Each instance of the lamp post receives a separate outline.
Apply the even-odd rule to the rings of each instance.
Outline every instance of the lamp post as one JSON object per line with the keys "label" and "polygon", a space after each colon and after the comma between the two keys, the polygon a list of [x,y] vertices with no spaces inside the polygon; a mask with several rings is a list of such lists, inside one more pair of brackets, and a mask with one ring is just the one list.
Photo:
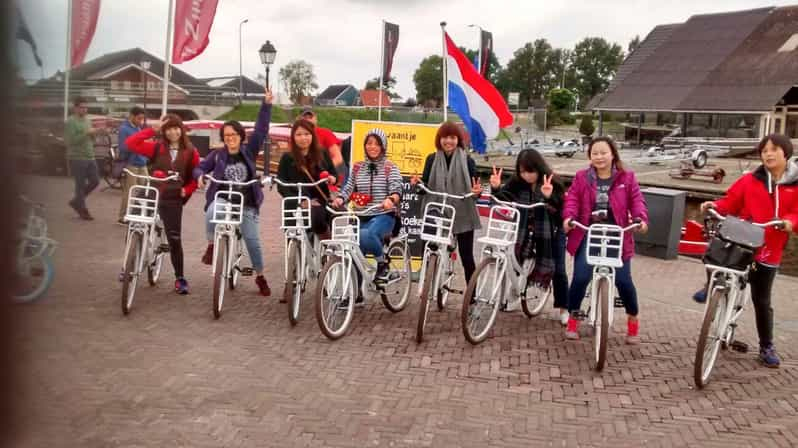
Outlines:
{"label": "lamp post", "polygon": [[266,73],[266,88],[269,88],[269,76],[270,66],[273,64],[276,57],[276,50],[268,39],[262,46],[259,51],[260,58],[262,63],[265,67]]}
{"label": "lamp post", "polygon": [[[273,64],[276,57],[276,50],[268,39],[262,46],[259,51],[259,55],[262,63],[265,67],[266,75],[266,89],[269,89],[269,76],[270,66]],[[271,166],[270,161],[271,157],[270,135],[267,133],[263,141],[264,165],[264,174],[269,174]]]}
{"label": "lamp post", "polygon": [[240,67],[239,78],[239,103],[241,104],[243,100],[243,76],[242,53],[242,28],[243,24],[247,23],[249,19],[245,19],[240,22],[239,27],[239,63]]}
{"label": "lamp post", "polygon": [[474,24],[469,24],[468,27],[473,29],[474,27],[478,29],[478,55],[477,70],[481,75],[482,67],[481,68],[482,61],[482,29],[480,25]]}
{"label": "lamp post", "polygon": [[147,127],[146,126],[147,116],[147,99],[148,77],[148,72],[151,66],[151,62],[147,60],[143,60],[139,62],[141,67],[144,71],[144,94],[143,101],[144,117],[144,121],[143,126]]}

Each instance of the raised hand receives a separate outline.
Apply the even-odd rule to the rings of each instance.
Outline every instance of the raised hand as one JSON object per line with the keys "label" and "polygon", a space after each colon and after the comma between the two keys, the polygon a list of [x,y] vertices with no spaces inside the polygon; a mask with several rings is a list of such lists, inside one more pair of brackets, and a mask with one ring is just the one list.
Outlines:
{"label": "raised hand", "polygon": [[267,104],[272,104],[273,100],[273,95],[271,91],[268,87],[266,87],[264,93],[264,102]]}
{"label": "raised hand", "polygon": [[495,165],[493,165],[492,170],[492,174],[489,181],[492,188],[498,189],[501,185],[501,179],[503,168],[499,168],[497,172],[497,170]]}
{"label": "raised hand", "polygon": [[550,198],[553,192],[553,188],[552,181],[554,175],[553,173],[548,176],[544,174],[543,179],[543,183],[541,187],[541,192],[546,199]]}
{"label": "raised hand", "polygon": [[481,183],[478,178],[474,178],[472,184],[471,192],[476,195],[480,195],[482,191],[482,187]]}

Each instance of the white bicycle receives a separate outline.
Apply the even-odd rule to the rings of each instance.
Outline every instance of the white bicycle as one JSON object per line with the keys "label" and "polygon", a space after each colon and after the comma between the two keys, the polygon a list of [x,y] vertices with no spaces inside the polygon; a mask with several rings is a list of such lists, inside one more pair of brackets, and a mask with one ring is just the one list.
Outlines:
{"label": "white bicycle", "polygon": [[218,189],[214,196],[211,223],[215,224],[214,237],[214,248],[212,265],[213,283],[213,313],[215,320],[221,316],[225,292],[228,287],[233,290],[237,287],[240,276],[251,276],[253,272],[252,267],[240,267],[243,254],[242,234],[240,228],[243,218],[244,206],[244,196],[240,191],[236,191],[232,188],[246,188],[253,184],[266,182],[256,178],[246,182],[227,181],[215,179],[212,175],[206,173],[205,178],[227,189]]}
{"label": "white bicycle", "polygon": [[463,335],[470,343],[476,345],[485,340],[494,323],[501,304],[509,303],[508,296],[521,301],[523,311],[530,318],[540,314],[552,292],[551,286],[542,289],[528,283],[528,278],[534,266],[534,258],[527,259],[523,263],[519,263],[515,255],[515,247],[520,218],[519,209],[532,210],[546,203],[525,204],[502,201],[492,196],[497,205],[491,207],[486,235],[476,241],[484,246],[481,255],[481,260],[468,284],[464,295],[461,319]]}
{"label": "white bicycle", "polygon": [[122,284],[121,306],[123,314],[127,315],[131,309],[135,294],[139,276],[146,266],[148,283],[154,287],[160,277],[164,256],[170,250],[165,231],[158,212],[159,189],[151,185],[152,182],[166,182],[179,181],[179,173],[171,173],[167,178],[161,178],[144,175],[139,175],[125,169],[126,175],[145,180],[146,185],[133,185],[129,192],[126,214],[124,219],[128,224],[124,257],[123,271],[120,277]]}
{"label": "white bicycle", "polygon": [[442,197],[442,202],[431,201],[426,203],[424,210],[420,237],[425,243],[422,265],[420,270],[419,287],[420,307],[417,324],[416,337],[417,344],[422,342],[432,294],[436,295],[438,311],[444,310],[450,293],[462,294],[462,291],[454,290],[452,284],[454,277],[454,270],[453,263],[457,246],[456,239],[452,231],[456,213],[455,208],[446,202],[450,199],[458,199],[462,200],[473,197],[475,193],[469,193],[465,195],[456,195],[443,192],[436,192],[429,189],[422,183],[417,183],[418,187],[428,194]]}
{"label": "white bicycle", "polygon": [[[359,245],[361,216],[382,208],[379,204],[359,211],[353,208],[343,212],[327,207],[328,211],[336,216],[332,222],[332,239],[320,242],[326,262],[320,274],[315,296],[315,310],[318,323],[323,334],[334,341],[345,334],[352,320],[355,302],[359,294],[366,298],[368,289],[378,292],[385,307],[393,313],[401,311],[406,305],[411,285],[409,256],[406,233],[402,232],[398,235],[386,235],[384,239],[386,243],[385,253],[389,268],[387,281],[375,283],[376,269],[364,256]],[[358,285],[357,278],[359,273],[361,278]]]}
{"label": "white bicycle", "polygon": [[570,224],[587,231],[585,252],[587,264],[593,266],[593,273],[590,288],[589,306],[586,313],[577,313],[574,317],[581,320],[586,320],[588,324],[594,328],[594,368],[597,372],[602,370],[606,362],[608,339],[614,316],[614,300],[610,300],[615,296],[615,269],[623,266],[622,254],[624,233],[639,227],[641,223],[639,219],[629,226],[624,227],[608,224],[594,224],[587,226],[572,219]]}
{"label": "white bicycle", "polygon": [[287,304],[289,321],[292,326],[297,324],[299,317],[301,298],[307,288],[308,279],[317,278],[322,264],[320,239],[311,232],[310,206],[303,208],[301,204],[310,204],[311,198],[303,194],[303,188],[312,188],[328,182],[326,178],[313,183],[286,183],[275,177],[271,177],[266,179],[268,184],[276,183],[281,186],[297,188],[297,195],[282,198],[282,221],[280,229],[284,232],[284,255],[285,284],[283,294],[283,299]]}
{"label": "white bicycle", "polygon": [[694,364],[694,380],[697,387],[702,388],[707,384],[718,355],[719,349],[731,348],[743,352],[747,351],[747,345],[734,339],[737,322],[750,298],[750,289],[747,284],[750,267],[754,261],[754,252],[764,244],[764,228],[772,226],[779,227],[783,226],[783,221],[775,220],[762,224],[752,223],[732,217],[725,217],[710,207],[707,212],[720,223],[720,228],[708,232],[711,240],[704,258],[705,268],[709,275],[708,294],[702,324],[697,343]]}
{"label": "white bicycle", "polygon": [[43,296],[49,288],[53,280],[54,274],[54,268],[52,256],[57,246],[57,242],[47,236],[47,225],[44,215],[44,205],[30,200],[24,196],[20,196],[21,201],[28,206],[28,213],[18,238],[15,271],[15,279],[12,296],[15,302],[31,302]]}

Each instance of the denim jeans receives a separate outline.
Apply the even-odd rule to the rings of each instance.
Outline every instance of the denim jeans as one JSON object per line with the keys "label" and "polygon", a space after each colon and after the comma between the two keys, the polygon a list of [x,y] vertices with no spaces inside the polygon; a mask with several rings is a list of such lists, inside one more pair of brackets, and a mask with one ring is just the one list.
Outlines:
{"label": "denim jeans", "polygon": [[[574,311],[579,310],[588,285],[592,278],[593,270],[593,266],[588,265],[585,252],[587,238],[585,238],[579,248],[574,260],[574,273],[568,293],[568,311]],[[636,289],[631,276],[631,259],[624,262],[623,267],[615,269],[615,285],[620,296],[624,304],[627,314],[635,317],[638,313],[638,305]],[[613,306],[613,300],[612,296],[610,306]]]}
{"label": "denim jeans", "polygon": [[85,199],[99,184],[99,177],[97,165],[95,160],[69,160],[71,173],[74,179],[75,189],[73,202],[78,209],[86,209]]}
{"label": "denim jeans", "polygon": [[[254,270],[260,273],[263,269],[263,263],[262,252],[259,237],[259,215],[254,207],[249,207],[245,206],[240,227],[241,233]],[[213,241],[216,223],[210,223],[213,216],[214,205],[218,200],[221,203],[228,203],[223,199],[218,199],[209,205],[206,211],[206,236],[208,241]]]}
{"label": "denim jeans", "polygon": [[360,247],[364,255],[372,255],[378,258],[384,257],[383,244],[384,235],[390,234],[393,229],[396,217],[390,213],[373,216],[364,222],[361,222],[360,231]]}

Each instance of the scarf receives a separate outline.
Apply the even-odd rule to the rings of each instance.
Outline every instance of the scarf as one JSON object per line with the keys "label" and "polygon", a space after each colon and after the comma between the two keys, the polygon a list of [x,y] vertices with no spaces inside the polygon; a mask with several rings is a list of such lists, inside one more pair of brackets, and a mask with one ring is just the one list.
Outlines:
{"label": "scarf", "polygon": [[[537,208],[522,214],[520,224],[524,236],[516,245],[516,251],[519,260],[525,260],[534,257],[535,261],[533,269],[528,278],[529,282],[543,288],[550,284],[555,268],[553,241],[557,230],[547,206]],[[529,204],[538,202],[544,199],[538,188],[533,191],[527,187],[519,193],[518,202]],[[529,220],[530,212],[533,219]]]}
{"label": "scarf", "polygon": [[[441,150],[436,152],[429,178],[429,188],[434,191],[444,192],[460,195],[468,194],[471,190],[472,185],[470,176],[468,171],[467,156],[463,148],[457,148],[452,155],[450,163],[447,165],[445,153]],[[453,234],[459,234],[481,228],[479,215],[476,209],[476,203],[475,198],[466,200],[452,199],[446,201],[456,209],[456,214],[453,226]],[[442,198],[432,195],[426,201],[440,202]]]}

